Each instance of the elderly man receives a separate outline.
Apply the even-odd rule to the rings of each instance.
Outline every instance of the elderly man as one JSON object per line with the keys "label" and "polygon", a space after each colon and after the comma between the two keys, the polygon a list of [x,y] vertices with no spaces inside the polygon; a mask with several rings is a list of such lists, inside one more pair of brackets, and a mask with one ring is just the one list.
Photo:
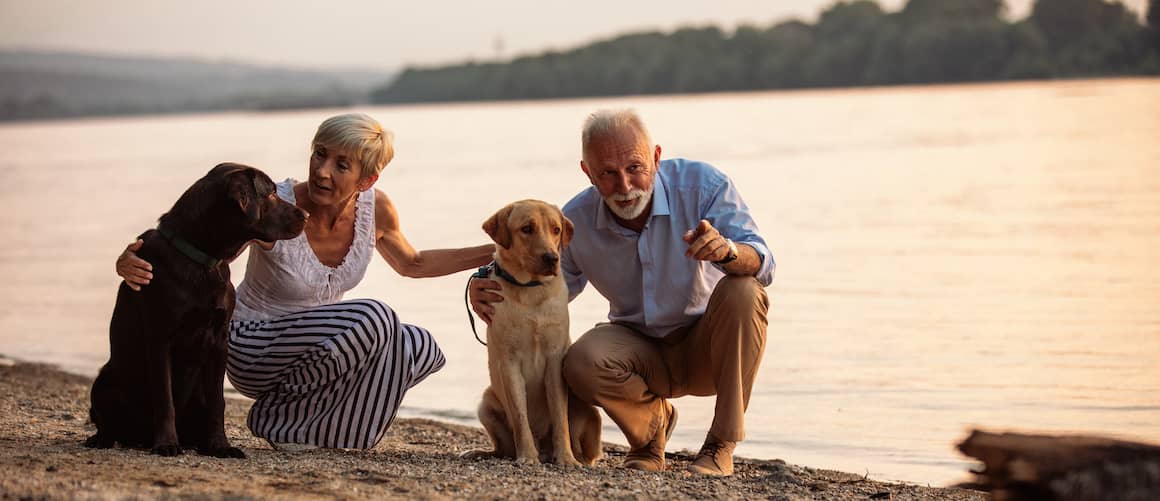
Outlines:
{"label": "elderly man", "polygon": [[[562,211],[576,226],[572,244],[562,252],[562,267],[573,299],[590,283],[610,302],[609,323],[600,323],[580,337],[565,356],[564,376],[574,395],[603,408],[624,434],[630,447],[624,467],[659,472],[665,467],[664,449],[677,420],[676,408],[667,400],[686,395],[716,396],[714,419],[699,454],[688,468],[695,473],[719,476],[732,475],[734,445],[744,438],[744,415],[765,346],[768,302],[764,288],[772,282],[775,262],[735,186],[725,174],[705,163],[681,159],[661,160],[661,146],[653,144],[640,117],[630,110],[594,112],[583,126],[581,168],[592,185],[567,203]],[[500,301],[495,282],[477,279],[471,284],[472,307],[486,321],[490,321],[491,302]]]}

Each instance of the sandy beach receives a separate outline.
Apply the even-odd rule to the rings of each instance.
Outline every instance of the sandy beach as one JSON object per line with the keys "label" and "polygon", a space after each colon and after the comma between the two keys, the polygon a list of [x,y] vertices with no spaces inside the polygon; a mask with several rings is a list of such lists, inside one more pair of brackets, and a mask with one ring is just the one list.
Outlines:
{"label": "sandy beach", "polygon": [[0,357],[0,471],[0,498],[25,499],[225,498],[234,499],[432,499],[455,498],[488,499],[665,499],[709,498],[722,499],[932,499],[969,500],[986,499],[985,493],[955,488],[941,488],[868,480],[857,474],[815,469],[774,460],[736,459],[736,475],[723,479],[695,476],[684,470],[695,451],[669,452],[669,470],[658,474],[620,469],[625,448],[606,443],[606,457],[591,468],[565,469],[550,465],[522,466],[507,460],[468,460],[459,458],[460,452],[489,445],[482,429],[421,419],[398,419],[380,445],[369,451],[321,450],[297,453],[278,452],[249,433],[244,423],[248,400],[227,399],[226,420],[228,438],[249,455],[243,460],[211,458],[191,452],[172,458],[153,456],[146,450],[122,449],[94,450],[80,445],[95,429],[88,421],[88,392],[92,380],[63,372],[49,365],[17,362]]}

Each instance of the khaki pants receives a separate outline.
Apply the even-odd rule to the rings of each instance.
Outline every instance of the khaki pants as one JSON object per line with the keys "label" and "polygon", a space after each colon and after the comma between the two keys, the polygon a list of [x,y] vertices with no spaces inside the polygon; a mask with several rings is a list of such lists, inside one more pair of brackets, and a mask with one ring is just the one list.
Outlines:
{"label": "khaki pants", "polygon": [[664,399],[688,395],[717,396],[714,417],[709,434],[722,441],[741,441],[744,437],[744,415],[764,350],[766,338],[768,298],[764,288],[752,277],[727,276],[720,281],[711,295],[705,314],[696,322],[661,339],[648,337],[625,325],[606,323],[599,324],[579,338],[566,355],[563,369],[568,386],[578,398],[602,408],[624,433],[631,449],[638,449],[648,444],[658,433],[666,409]]}

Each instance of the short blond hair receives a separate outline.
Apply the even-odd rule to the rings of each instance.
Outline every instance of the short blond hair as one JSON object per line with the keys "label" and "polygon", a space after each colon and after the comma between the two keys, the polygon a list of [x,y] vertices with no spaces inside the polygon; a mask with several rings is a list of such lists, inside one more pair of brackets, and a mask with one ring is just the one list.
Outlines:
{"label": "short blond hair", "polygon": [[356,157],[361,164],[361,178],[367,178],[379,174],[394,157],[393,133],[385,128],[374,118],[362,113],[349,113],[328,118],[319,125],[313,140],[311,146],[322,145],[328,148],[340,150]]}
{"label": "short blond hair", "polygon": [[647,145],[652,145],[651,138],[640,116],[633,109],[622,109],[612,110],[604,109],[590,114],[584,123],[582,131],[582,152],[587,152],[588,148],[596,139],[608,137],[626,128],[630,128],[641,134]]}

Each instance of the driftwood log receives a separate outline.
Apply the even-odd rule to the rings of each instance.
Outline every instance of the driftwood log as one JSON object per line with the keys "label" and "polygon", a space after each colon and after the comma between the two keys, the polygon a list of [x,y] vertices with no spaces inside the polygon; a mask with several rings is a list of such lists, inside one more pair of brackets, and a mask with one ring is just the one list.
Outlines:
{"label": "driftwood log", "polygon": [[991,492],[991,498],[997,501],[1039,500],[1160,500],[1160,446],[1091,436],[1058,436],[1011,433],[995,433],[975,430],[957,446],[961,452],[982,462],[982,468],[973,472],[976,477],[975,483],[963,486]]}

